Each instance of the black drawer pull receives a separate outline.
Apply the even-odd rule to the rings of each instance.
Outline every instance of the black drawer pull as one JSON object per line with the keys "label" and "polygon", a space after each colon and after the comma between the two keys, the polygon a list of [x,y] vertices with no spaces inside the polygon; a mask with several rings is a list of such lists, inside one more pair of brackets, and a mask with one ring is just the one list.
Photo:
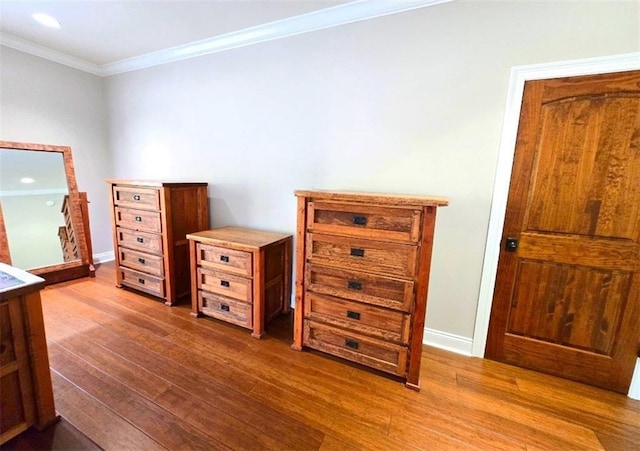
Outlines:
{"label": "black drawer pull", "polygon": [[142,217],[140,216],[136,216],[135,219],[135,221],[140,222],[142,222]]}
{"label": "black drawer pull", "polygon": [[145,284],[145,280],[141,278],[140,279],[139,277],[138,282],[143,285]]}
{"label": "black drawer pull", "polygon": [[353,219],[353,224],[356,225],[366,225],[367,221],[367,218],[364,216],[354,216]]}
{"label": "black drawer pull", "polygon": [[354,349],[358,349],[359,345],[359,343],[355,340],[350,339],[346,339],[345,341],[345,345],[350,348]]}
{"label": "black drawer pull", "polygon": [[220,261],[227,263],[229,262],[229,257],[225,255],[221,255],[220,257]]}
{"label": "black drawer pull", "polygon": [[223,304],[220,305],[220,310],[228,312],[230,311],[230,309],[229,305]]}
{"label": "black drawer pull", "polygon": [[138,201],[142,198],[140,198],[140,195],[139,195],[135,194],[137,195],[133,195],[133,200]]}
{"label": "black drawer pull", "polygon": [[362,288],[362,283],[357,281],[354,281],[350,280],[347,285],[349,289],[357,290],[361,290]]}
{"label": "black drawer pull", "polygon": [[358,312],[351,311],[347,310],[346,316],[349,318],[357,320],[361,319],[360,318],[360,313]]}
{"label": "black drawer pull", "polygon": [[364,249],[355,248],[351,248],[350,253],[351,256],[360,257],[364,257],[364,253],[365,253]]}
{"label": "black drawer pull", "polygon": [[230,285],[229,281],[223,280],[221,280],[220,283],[221,286],[225,287],[229,287]]}
{"label": "black drawer pull", "polygon": [[143,243],[144,241],[145,240],[141,237],[137,237],[136,239],[138,243]]}
{"label": "black drawer pull", "polygon": [[141,264],[145,264],[145,259],[143,258],[138,258],[138,262]]}

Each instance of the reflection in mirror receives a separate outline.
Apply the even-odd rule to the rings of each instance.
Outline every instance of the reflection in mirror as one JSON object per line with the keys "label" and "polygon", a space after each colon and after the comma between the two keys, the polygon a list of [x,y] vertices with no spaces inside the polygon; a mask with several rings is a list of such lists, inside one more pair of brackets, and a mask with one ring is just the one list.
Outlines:
{"label": "reflection in mirror", "polygon": [[93,274],[92,260],[89,255],[84,226],[82,198],[77,188],[70,147],[0,141],[0,243],[3,248],[0,252],[0,260],[43,277],[48,284]]}
{"label": "reflection in mirror", "polygon": [[0,149],[0,202],[2,206],[9,251],[13,267],[29,270],[44,266],[56,265],[78,259],[77,248],[69,246],[70,240],[74,235],[70,222],[65,219],[63,208],[68,211],[68,189],[62,153],[33,151],[14,149]]}

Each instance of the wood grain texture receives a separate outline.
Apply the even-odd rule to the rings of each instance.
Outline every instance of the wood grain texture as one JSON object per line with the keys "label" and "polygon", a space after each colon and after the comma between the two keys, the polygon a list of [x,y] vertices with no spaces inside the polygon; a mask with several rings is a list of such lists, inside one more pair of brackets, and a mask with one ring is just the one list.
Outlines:
{"label": "wood grain texture", "polygon": [[91,234],[90,227],[90,218],[88,205],[90,201],[88,200],[88,196],[86,192],[80,191],[79,193],[80,199],[81,215],[83,223],[84,232],[86,244],[87,253],[87,257],[89,265],[89,276],[94,278],[95,274],[95,267],[93,257],[93,251]]}
{"label": "wood grain texture", "polygon": [[632,450],[640,440],[640,402],[619,394],[492,361],[461,356],[424,346],[419,393],[404,388],[397,378],[314,351],[297,352],[291,351],[292,316],[282,316],[269,324],[264,340],[254,340],[241,328],[206,318],[194,319],[187,305],[167,309],[152,298],[113,287],[114,270],[113,263],[98,265],[96,276],[46,288],[42,298],[57,412],[104,449],[209,449],[386,450],[449,449]]}
{"label": "wood grain texture", "polygon": [[56,414],[51,380],[47,345],[41,305],[40,290],[44,282],[34,284],[12,290],[5,290],[0,299],[0,406],[0,443],[3,443],[32,426],[40,430],[56,422],[59,418]]}
{"label": "wood grain texture", "polygon": [[130,179],[108,179],[105,181],[109,184],[126,185],[132,185],[140,187],[153,187],[157,188],[164,187],[187,187],[196,186],[207,187],[209,183],[205,182],[201,182],[161,180],[150,180],[146,179],[142,180]]}
{"label": "wood grain texture", "polygon": [[299,197],[311,197],[316,200],[335,202],[360,203],[366,205],[371,205],[378,204],[394,206],[447,206],[449,203],[449,199],[441,196],[413,195],[397,194],[375,193],[346,191],[320,190],[296,190],[294,194]]}
{"label": "wood grain texture", "polygon": [[334,235],[310,233],[307,236],[307,260],[312,263],[327,264],[341,267],[345,269],[355,269],[366,270],[374,273],[411,278],[416,274],[416,267],[417,250],[415,246]]}
{"label": "wood grain texture", "polygon": [[223,270],[230,273],[234,273],[246,277],[250,277],[253,271],[252,262],[252,254],[245,251],[239,251],[219,246],[213,246],[202,243],[198,241],[194,241],[196,244],[196,264],[213,269]]}
{"label": "wood grain texture", "polygon": [[82,432],[65,420],[62,420],[42,431],[38,431],[31,429],[24,432],[7,443],[3,445],[3,449],[20,450],[24,451],[47,450],[69,450],[98,451],[102,449],[89,439]]}
{"label": "wood grain texture", "polygon": [[307,206],[306,198],[302,196],[297,196],[297,221],[295,241],[295,258],[296,262],[295,269],[295,303],[294,316],[293,339],[292,349],[302,351],[303,333],[304,301],[305,295],[305,262],[306,256]]}
{"label": "wood grain texture", "polygon": [[[111,202],[114,243],[117,264],[122,268],[116,275],[116,285],[134,288],[164,299],[166,305],[172,306],[191,293],[190,256],[187,234],[207,229],[209,225],[207,183],[195,182],[178,182],[123,180],[108,179]],[[149,261],[156,260],[154,267],[146,267],[122,258],[123,254],[122,248],[132,249],[149,255]],[[136,270],[140,273],[133,277],[130,270]],[[143,256],[137,256],[141,259],[148,260]]]}
{"label": "wood grain texture", "polygon": [[197,232],[187,234],[187,238],[192,238],[203,243],[252,252],[260,249],[286,241],[290,238],[290,234],[245,228],[228,226],[209,230],[204,230]]}
{"label": "wood grain texture", "polygon": [[[294,192],[298,199],[298,231],[297,314],[294,327],[296,340],[293,349],[300,349],[299,339],[302,332],[304,345],[405,378],[407,388],[419,390],[419,380],[422,340],[425,318],[436,211],[437,207],[448,205],[448,200],[423,196],[321,191],[299,191]],[[314,314],[312,302],[314,294],[329,295],[319,299],[325,314]],[[360,322],[359,318],[369,306],[374,308],[367,311],[384,312],[379,307],[390,309],[389,314],[367,314],[368,320]],[[345,315],[348,321],[336,317],[337,312]],[[351,304],[351,309],[344,308],[343,300]],[[393,319],[393,315],[405,313],[404,317]],[[395,327],[390,327],[389,321],[395,321]],[[333,302],[335,308],[326,308]]]}
{"label": "wood grain texture", "polygon": [[308,228],[312,231],[322,233],[333,233],[364,237],[374,239],[383,239],[417,242],[420,231],[420,225],[421,209],[398,208],[394,206],[381,207],[374,205],[361,204],[331,203],[313,201],[308,203]]}
{"label": "wood grain texture", "polygon": [[282,312],[288,312],[291,293],[291,268],[292,236],[287,234],[236,227],[222,227],[188,234],[187,239],[190,244],[190,256],[192,284],[198,289],[192,292],[192,307],[194,316],[208,315],[251,329],[253,337],[260,338],[265,334],[265,325]]}
{"label": "wood grain texture", "polygon": [[436,208],[431,206],[426,207],[423,215],[422,236],[420,251],[420,262],[418,276],[416,284],[416,302],[412,317],[413,321],[410,345],[409,346],[410,351],[407,369],[407,387],[414,389],[419,389],[419,379],[422,352],[414,352],[420,349],[423,341],[423,337],[428,296],[428,289],[430,276],[431,260],[435,227],[436,215]]}
{"label": "wood grain texture", "polygon": [[407,312],[411,311],[415,285],[413,281],[337,268],[308,264],[305,279],[306,286],[314,292],[361,301],[367,303],[400,310]]}

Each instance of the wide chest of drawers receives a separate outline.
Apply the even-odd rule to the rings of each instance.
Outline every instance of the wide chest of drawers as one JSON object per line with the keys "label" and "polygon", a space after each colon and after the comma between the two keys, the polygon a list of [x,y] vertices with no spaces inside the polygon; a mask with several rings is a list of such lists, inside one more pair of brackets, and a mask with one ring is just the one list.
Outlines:
{"label": "wide chest of drawers", "polygon": [[264,333],[266,325],[279,314],[288,312],[292,289],[291,273],[292,267],[292,235],[237,227],[223,227],[189,234],[192,270],[192,316],[207,315],[252,330],[252,337],[260,338]]}
{"label": "wide chest of drawers", "polygon": [[166,304],[171,306],[190,293],[190,272],[187,234],[195,231],[207,229],[209,225],[209,218],[207,192],[208,183],[152,181],[118,180],[107,180],[110,186],[117,282],[117,287],[126,286],[164,299]]}
{"label": "wide chest of drawers", "polygon": [[293,349],[300,350],[306,346],[405,378],[407,387],[419,390],[419,376],[433,238],[437,208],[448,205],[447,198],[435,197],[327,191],[299,191],[294,192],[298,199],[296,262],[296,298]]}

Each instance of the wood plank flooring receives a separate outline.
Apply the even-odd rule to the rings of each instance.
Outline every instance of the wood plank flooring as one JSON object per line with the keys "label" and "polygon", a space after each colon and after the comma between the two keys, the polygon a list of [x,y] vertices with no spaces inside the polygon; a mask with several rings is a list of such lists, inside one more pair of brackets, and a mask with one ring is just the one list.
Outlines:
{"label": "wood plank flooring", "polygon": [[95,277],[47,287],[42,293],[44,314],[57,413],[103,449],[116,450],[206,449],[275,450],[411,450],[415,449],[554,450],[640,450],[640,401],[610,392],[483,359],[465,357],[428,347],[424,347],[420,394],[405,388],[401,380],[312,351],[293,352],[291,317],[283,316],[270,325],[263,340],[251,339],[249,331],[208,318],[192,318],[188,304],[167,307],[159,300],[115,287],[115,273],[112,263],[98,266]]}

